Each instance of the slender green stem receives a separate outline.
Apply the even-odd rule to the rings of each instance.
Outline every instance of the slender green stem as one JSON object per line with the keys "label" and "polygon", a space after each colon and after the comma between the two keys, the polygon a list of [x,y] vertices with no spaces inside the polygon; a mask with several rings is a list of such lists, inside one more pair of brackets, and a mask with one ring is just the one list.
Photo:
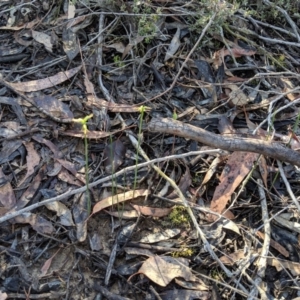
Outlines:
{"label": "slender green stem", "polygon": [[89,172],[88,159],[88,142],[87,131],[88,133],[87,124],[88,120],[93,117],[93,114],[91,114],[82,119],[81,118],[72,120],[75,121],[73,122],[79,123],[82,125],[82,129],[84,134],[85,156],[85,169],[86,189],[87,205],[87,209],[88,215],[89,215],[91,211],[91,202],[89,190],[89,177],[88,170]]}

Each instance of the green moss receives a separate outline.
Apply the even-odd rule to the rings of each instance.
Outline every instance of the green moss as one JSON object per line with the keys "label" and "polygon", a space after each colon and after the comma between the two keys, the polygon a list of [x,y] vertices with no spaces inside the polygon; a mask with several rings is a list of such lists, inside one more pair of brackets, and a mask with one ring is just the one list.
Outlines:
{"label": "green moss", "polygon": [[172,224],[177,226],[178,225],[184,226],[189,225],[191,220],[189,215],[185,207],[183,206],[176,206],[178,205],[174,206],[172,211],[169,215],[169,217],[168,217]]}

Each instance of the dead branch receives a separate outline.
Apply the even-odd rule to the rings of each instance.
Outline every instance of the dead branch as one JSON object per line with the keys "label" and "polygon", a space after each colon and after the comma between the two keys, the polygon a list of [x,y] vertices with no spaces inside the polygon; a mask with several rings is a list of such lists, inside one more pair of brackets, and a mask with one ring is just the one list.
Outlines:
{"label": "dead branch", "polygon": [[259,153],[265,156],[271,157],[275,159],[290,163],[294,165],[300,166],[300,153],[283,146],[276,142],[269,142],[257,139],[248,138],[244,139],[221,136],[197,127],[178,121],[168,118],[159,119],[154,117],[148,125],[148,129],[153,132],[167,133],[172,134],[197,141],[206,145],[230,151],[242,151]]}

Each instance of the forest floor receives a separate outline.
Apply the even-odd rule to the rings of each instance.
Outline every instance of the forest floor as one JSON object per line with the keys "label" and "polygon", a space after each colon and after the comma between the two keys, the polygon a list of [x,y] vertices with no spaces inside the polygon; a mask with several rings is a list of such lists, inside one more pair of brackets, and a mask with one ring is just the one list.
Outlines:
{"label": "forest floor", "polygon": [[0,299],[212,299],[300,299],[300,238],[300,143],[299,139],[300,103],[300,18],[298,1],[245,1],[239,6],[223,1],[170,1],[166,0],[130,1],[121,0],[29,1],[5,0],[0,3]]}

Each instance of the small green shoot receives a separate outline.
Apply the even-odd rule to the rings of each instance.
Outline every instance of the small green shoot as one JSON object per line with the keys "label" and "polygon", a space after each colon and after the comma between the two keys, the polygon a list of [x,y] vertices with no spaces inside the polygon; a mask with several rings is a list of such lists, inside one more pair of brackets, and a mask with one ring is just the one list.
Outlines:
{"label": "small green shoot", "polygon": [[90,114],[83,118],[74,119],[73,121],[82,125],[82,130],[84,134],[85,153],[85,168],[86,186],[87,204],[87,209],[88,215],[90,214],[91,210],[91,202],[89,190],[89,182],[88,169],[89,171],[88,162],[88,146],[87,131],[88,133],[87,124],[88,120],[92,118],[94,114]]}

